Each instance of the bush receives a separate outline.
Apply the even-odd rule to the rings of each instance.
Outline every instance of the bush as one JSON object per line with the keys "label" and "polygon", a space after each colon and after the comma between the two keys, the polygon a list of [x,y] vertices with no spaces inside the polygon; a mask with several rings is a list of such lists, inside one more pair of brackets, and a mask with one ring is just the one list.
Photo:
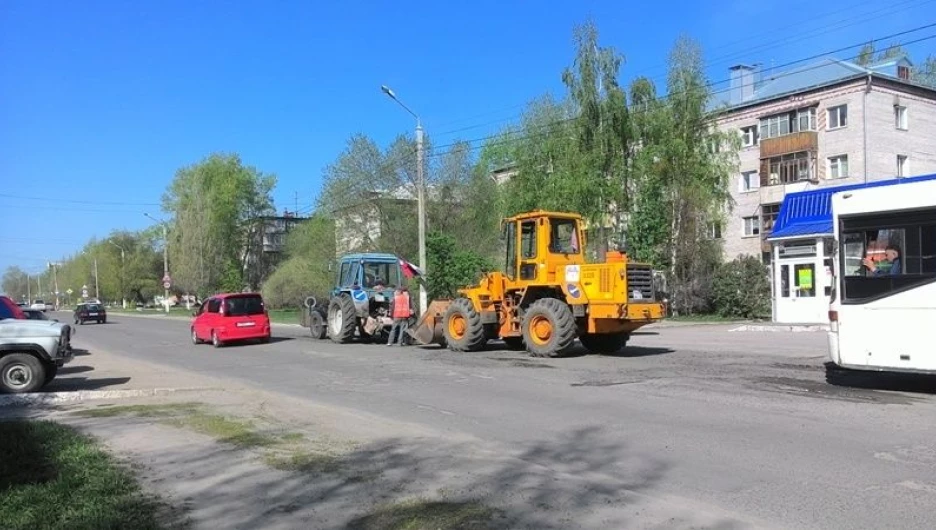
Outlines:
{"label": "bush", "polygon": [[483,272],[491,270],[491,265],[488,259],[471,250],[460,250],[455,239],[451,236],[437,232],[428,235],[426,247],[427,253],[428,269],[426,279],[426,288],[430,299],[441,298],[451,298],[457,296],[457,290],[475,284]]}
{"label": "bush", "polygon": [[742,256],[730,262],[721,264],[715,275],[712,287],[712,300],[715,311],[721,316],[735,318],[759,318],[770,317],[770,288],[768,271],[760,260],[752,256]]}
{"label": "bush", "polygon": [[334,279],[334,273],[327,271],[327,263],[317,262],[302,258],[290,258],[281,264],[262,286],[262,294],[267,305],[270,309],[291,308],[300,308],[307,296],[314,296],[320,300],[327,300],[328,295],[333,287]]}

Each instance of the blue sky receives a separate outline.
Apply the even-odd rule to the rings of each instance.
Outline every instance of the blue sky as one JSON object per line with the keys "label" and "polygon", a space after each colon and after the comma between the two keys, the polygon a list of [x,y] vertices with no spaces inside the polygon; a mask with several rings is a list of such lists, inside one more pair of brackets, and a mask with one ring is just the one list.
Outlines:
{"label": "blue sky", "polygon": [[[741,62],[778,64],[936,21],[935,0],[788,2],[715,1],[658,3],[601,1],[557,2],[441,2],[163,1],[159,2],[6,0],[0,3],[0,254],[0,270],[15,264],[34,272],[46,261],[74,253],[91,237],[104,237],[114,229],[138,229],[150,224],[142,212],[159,213],[160,197],[176,170],[216,151],[238,152],[247,163],[279,176],[275,198],[278,208],[312,205],[324,168],[339,154],[350,134],[366,133],[384,145],[396,134],[413,130],[413,120],[378,90],[385,83],[422,116],[425,128],[436,144],[485,136],[518,114],[527,101],[546,92],[564,93],[559,74],[573,60],[572,25],[591,17],[600,28],[602,44],[614,46],[626,56],[622,79],[642,74],[663,81],[667,51],[681,32],[702,42],[711,81],[725,79],[729,65]],[[935,47],[931,41],[910,48],[918,60]]]}

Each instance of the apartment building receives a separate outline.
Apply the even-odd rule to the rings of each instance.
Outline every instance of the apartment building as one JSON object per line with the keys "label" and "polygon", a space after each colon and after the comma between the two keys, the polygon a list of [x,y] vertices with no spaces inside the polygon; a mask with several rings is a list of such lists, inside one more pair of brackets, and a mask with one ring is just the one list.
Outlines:
{"label": "apartment building", "polygon": [[827,204],[832,194],[828,188],[869,184],[936,172],[936,90],[911,82],[912,62],[903,57],[864,67],[846,61],[824,59],[787,71],[762,74],[756,66],[739,65],[731,68],[731,88],[717,123],[725,131],[736,131],[742,139],[739,171],[731,185],[733,204],[724,224],[714,235],[723,239],[725,259],[732,259],[742,254],[760,256],[771,271],[775,320],[787,322],[823,322],[827,316],[829,281],[831,224]]}

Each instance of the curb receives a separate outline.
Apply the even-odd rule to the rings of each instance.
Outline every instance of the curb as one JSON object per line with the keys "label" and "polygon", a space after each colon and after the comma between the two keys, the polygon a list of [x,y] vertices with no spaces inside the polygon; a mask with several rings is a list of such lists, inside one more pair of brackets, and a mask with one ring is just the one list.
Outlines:
{"label": "curb", "polygon": [[729,332],[826,332],[830,329],[828,325],[817,324],[815,325],[743,325],[729,330]]}
{"label": "curb", "polygon": [[[182,321],[189,321],[192,317],[179,316],[173,315],[167,316],[163,314],[141,314],[126,312],[113,312],[112,314],[116,316],[128,316],[132,318],[141,318],[158,319]],[[301,324],[293,323],[270,322],[272,327],[303,327]]]}
{"label": "curb", "polygon": [[156,388],[144,390],[90,390],[66,391],[0,395],[0,407],[23,405],[39,405],[56,404],[89,400],[112,399],[124,399],[128,398],[161,396],[184,392],[215,390],[211,388],[185,388],[181,389],[169,388]]}

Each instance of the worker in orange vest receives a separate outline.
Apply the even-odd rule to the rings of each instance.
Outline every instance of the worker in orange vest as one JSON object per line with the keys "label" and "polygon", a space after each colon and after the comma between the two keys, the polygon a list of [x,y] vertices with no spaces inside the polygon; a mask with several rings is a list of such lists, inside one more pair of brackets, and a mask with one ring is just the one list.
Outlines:
{"label": "worker in orange vest", "polygon": [[391,315],[393,322],[390,332],[387,346],[392,346],[396,341],[396,345],[403,346],[409,323],[409,319],[412,314],[410,299],[406,286],[401,286],[396,289],[393,299]]}

